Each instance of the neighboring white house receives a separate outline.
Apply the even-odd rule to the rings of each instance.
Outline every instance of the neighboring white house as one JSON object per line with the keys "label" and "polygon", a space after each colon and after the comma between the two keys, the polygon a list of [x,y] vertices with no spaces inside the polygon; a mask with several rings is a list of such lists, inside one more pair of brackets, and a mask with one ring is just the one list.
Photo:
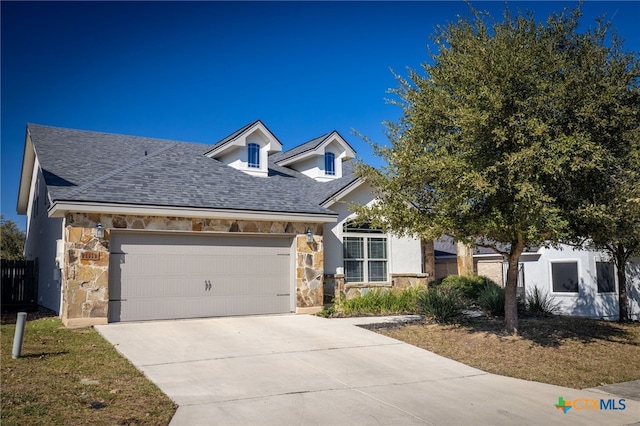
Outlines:
{"label": "neighboring white house", "polygon": [[[609,319],[617,319],[619,311],[617,271],[605,252],[575,249],[567,245],[562,245],[558,248],[535,247],[524,251],[520,259],[518,280],[519,294],[531,293],[536,287],[540,292],[553,298],[559,306],[559,314]],[[506,281],[507,264],[500,255],[488,249],[476,248],[473,255],[475,273],[490,278],[503,286]],[[627,266],[627,293],[629,301],[629,314],[631,319],[640,321],[640,259],[632,259]],[[455,273],[456,249],[449,239],[445,239],[435,243],[436,253],[436,278]]]}
{"label": "neighboring white house", "polygon": [[[536,287],[542,292],[551,296],[559,303],[559,312],[563,314],[596,318],[617,319],[619,311],[618,296],[619,289],[616,268],[604,251],[575,250],[569,246],[561,246],[561,249],[543,248],[538,249],[539,259],[524,258],[522,262],[525,289],[529,291]],[[635,320],[640,320],[640,259],[635,259],[627,265],[627,294],[629,301],[629,318]]]}
{"label": "neighboring white house", "polygon": [[374,198],[367,184],[356,177],[350,161],[356,153],[338,132],[333,131],[283,152],[283,145],[259,119],[211,145],[68,129],[31,124],[27,125],[17,211],[27,216],[26,257],[39,262],[39,304],[58,312],[67,326],[80,326],[122,321],[293,312],[318,312],[326,298],[364,292],[371,288],[426,284],[433,274],[433,246],[414,239],[401,239],[364,227],[353,227],[349,203],[371,203]]}

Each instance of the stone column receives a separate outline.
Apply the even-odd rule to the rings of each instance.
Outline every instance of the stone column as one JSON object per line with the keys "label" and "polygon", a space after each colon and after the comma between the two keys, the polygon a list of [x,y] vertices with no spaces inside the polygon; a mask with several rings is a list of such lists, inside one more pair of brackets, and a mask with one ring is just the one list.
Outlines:
{"label": "stone column", "polygon": [[313,242],[308,243],[306,235],[296,235],[296,313],[308,313],[313,314],[318,312],[322,309],[323,303],[323,286],[324,270],[323,247],[323,239],[322,235],[314,234]]}
{"label": "stone column", "polygon": [[426,274],[427,278],[427,282],[433,281],[435,278],[435,259],[434,240],[427,241],[425,240],[421,240],[422,254],[423,258],[422,260],[423,268],[422,272]]}
{"label": "stone column", "polygon": [[462,276],[467,275],[473,275],[474,273],[473,252],[472,247],[461,242],[458,242],[456,246],[457,259],[458,275]]}
{"label": "stone column", "polygon": [[107,323],[109,293],[108,286],[109,264],[108,230],[104,239],[95,238],[95,227],[67,226],[65,238],[65,258],[63,272],[64,285],[62,286],[63,292],[62,310],[61,314],[63,323],[66,327],[82,327],[103,324]]}

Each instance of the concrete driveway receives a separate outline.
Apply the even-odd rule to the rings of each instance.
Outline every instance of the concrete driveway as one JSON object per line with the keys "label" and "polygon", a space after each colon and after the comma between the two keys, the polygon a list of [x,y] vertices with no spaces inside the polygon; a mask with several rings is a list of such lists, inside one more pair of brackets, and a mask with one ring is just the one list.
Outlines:
{"label": "concrete driveway", "polygon": [[[303,315],[283,315],[113,324],[95,327],[100,333],[179,405],[171,425],[265,425],[340,425],[380,424],[391,425],[604,425],[640,424],[640,402],[625,399],[625,410],[593,410],[594,405],[586,400],[615,399],[617,409],[621,408],[618,397],[595,390],[577,390],[493,375],[356,326],[371,319],[327,319]],[[575,407],[565,413],[555,407],[559,397],[575,402]]]}

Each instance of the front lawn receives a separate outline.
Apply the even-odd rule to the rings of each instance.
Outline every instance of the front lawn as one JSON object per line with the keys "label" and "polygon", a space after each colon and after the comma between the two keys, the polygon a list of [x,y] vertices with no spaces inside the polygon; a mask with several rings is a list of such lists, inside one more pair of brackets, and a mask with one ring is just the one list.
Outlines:
{"label": "front lawn", "polygon": [[42,318],[27,322],[25,332],[21,358],[12,359],[12,352],[15,324],[4,324],[0,326],[1,336],[1,422],[3,426],[35,424],[60,425],[74,424],[121,425],[141,424],[152,425],[168,425],[176,409],[176,405],[139,371],[122,356],[92,328],[65,329],[58,318]]}
{"label": "front lawn", "polygon": [[475,318],[462,320],[457,324],[446,324],[424,323],[377,330],[383,334],[491,373],[580,389],[640,379],[640,323],[625,324],[581,318],[553,316],[541,318],[524,318],[520,320],[520,336],[515,337],[504,333],[502,319]]}

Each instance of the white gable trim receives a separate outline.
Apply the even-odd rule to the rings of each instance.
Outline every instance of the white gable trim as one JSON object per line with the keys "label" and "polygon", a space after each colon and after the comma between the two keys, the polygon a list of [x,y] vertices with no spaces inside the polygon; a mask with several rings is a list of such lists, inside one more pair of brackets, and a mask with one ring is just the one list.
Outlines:
{"label": "white gable trim", "polygon": [[285,166],[296,163],[312,156],[323,155],[325,151],[326,146],[335,141],[343,148],[343,152],[339,155],[336,156],[336,160],[339,159],[347,160],[355,157],[356,153],[346,141],[341,136],[337,131],[333,131],[315,148],[305,151],[276,163],[281,166]]}
{"label": "white gable trim", "polygon": [[265,125],[259,120],[252,125],[229,140],[215,147],[204,155],[211,158],[216,158],[234,147],[246,146],[248,137],[257,131],[262,132],[268,140],[267,147],[267,151],[269,154],[282,151],[282,145],[275,135],[273,135]]}
{"label": "white gable trim", "polygon": [[33,172],[36,162],[36,155],[29,131],[27,129],[25,137],[25,141],[19,188],[19,193],[16,210],[18,214],[27,214],[28,207],[31,196],[31,191]]}
{"label": "white gable trim", "polygon": [[350,184],[333,195],[326,200],[321,204],[321,207],[329,208],[336,203],[353,191],[357,189],[360,185],[364,183],[364,179],[358,178]]}

